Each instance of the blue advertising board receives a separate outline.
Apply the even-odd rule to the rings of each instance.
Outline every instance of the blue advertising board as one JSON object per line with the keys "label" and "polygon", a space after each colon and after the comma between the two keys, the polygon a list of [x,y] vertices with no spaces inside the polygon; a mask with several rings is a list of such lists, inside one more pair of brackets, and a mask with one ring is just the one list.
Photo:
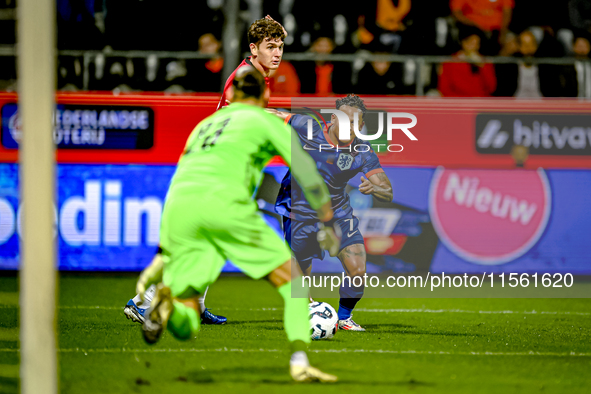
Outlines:
{"label": "blue advertising board", "polygon": [[[591,194],[591,170],[462,170],[390,167],[385,170],[393,185],[394,199],[392,203],[381,203],[358,192],[359,177],[353,178],[348,189],[368,250],[368,273],[424,271],[454,273],[502,272],[559,272],[577,274],[591,274],[591,244],[587,241],[591,230],[591,206],[585,197]],[[55,214],[59,269],[89,271],[139,271],[149,263],[158,245],[158,233],[164,197],[175,167],[149,165],[93,165],[59,164],[57,168],[57,201]],[[18,189],[18,164],[0,164],[0,269],[18,269],[19,255],[20,211]],[[271,214],[273,202],[259,199],[259,206],[268,222],[281,235],[279,220]],[[334,258],[328,258],[313,267],[316,272],[341,271],[341,264]],[[281,167],[270,167],[265,170],[277,184],[287,169]],[[228,262],[224,271],[237,271]]]}
{"label": "blue advertising board", "polygon": [[[53,134],[53,139],[58,149],[123,149],[127,150],[152,148],[154,137],[154,112],[150,107],[79,105],[71,105],[57,104],[53,116],[54,127]],[[21,136],[21,125],[17,103],[7,103],[0,108],[2,123],[1,136],[0,140],[3,147],[10,149],[17,149]]]}

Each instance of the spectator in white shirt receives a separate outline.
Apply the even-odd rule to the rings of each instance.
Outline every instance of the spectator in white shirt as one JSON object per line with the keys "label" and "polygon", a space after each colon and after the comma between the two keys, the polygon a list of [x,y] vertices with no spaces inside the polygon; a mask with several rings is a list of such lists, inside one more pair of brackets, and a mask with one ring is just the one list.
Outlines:
{"label": "spectator in white shirt", "polygon": [[582,32],[575,35],[573,42],[573,51],[576,59],[574,67],[575,67],[577,77],[578,97],[591,98],[591,61],[590,57],[591,47],[590,38],[588,34]]}

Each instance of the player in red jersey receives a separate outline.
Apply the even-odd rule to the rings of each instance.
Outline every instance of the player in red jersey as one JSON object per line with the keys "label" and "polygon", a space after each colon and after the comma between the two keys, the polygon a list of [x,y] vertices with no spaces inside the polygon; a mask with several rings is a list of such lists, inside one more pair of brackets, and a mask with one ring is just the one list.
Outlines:
{"label": "player in red jersey", "polygon": [[255,21],[250,27],[248,32],[249,46],[252,55],[244,59],[229,77],[225,84],[220,101],[217,108],[218,110],[227,104],[226,92],[232,84],[237,70],[247,65],[255,67],[263,76],[268,87],[269,86],[271,77],[274,72],[279,66],[282,59],[284,45],[283,41],[287,34],[283,26],[267,15],[265,18]]}
{"label": "player in red jersey", "polygon": [[[288,35],[282,25],[268,15],[264,18],[257,20],[251,25],[248,31],[249,46],[252,55],[243,60],[226,81],[217,110],[228,104],[226,96],[226,92],[232,84],[237,70],[248,65],[255,67],[263,76],[268,87],[272,73],[278,68],[282,58],[284,45],[283,40]],[[151,286],[145,293],[146,300],[142,301],[138,294],[127,302],[124,308],[124,313],[127,318],[140,323],[144,322],[144,315],[148,308],[155,291],[155,286]],[[220,325],[227,322],[226,317],[213,314],[205,305],[206,290],[199,300],[202,324]],[[152,262],[152,265],[162,260],[162,250],[159,248]]]}

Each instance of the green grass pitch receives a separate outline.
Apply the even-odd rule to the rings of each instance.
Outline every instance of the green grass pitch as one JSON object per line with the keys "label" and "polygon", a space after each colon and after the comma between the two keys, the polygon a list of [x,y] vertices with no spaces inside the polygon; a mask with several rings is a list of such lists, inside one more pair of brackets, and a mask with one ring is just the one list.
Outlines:
{"label": "green grass pitch", "polygon": [[[125,318],[121,309],[133,293],[135,281],[134,276],[82,276],[64,275],[59,282],[58,332],[60,392],[65,393],[112,393],[273,392],[340,393],[344,392],[451,393],[591,393],[591,299],[364,299],[358,305],[354,320],[368,329],[366,333],[338,332],[333,340],[313,342],[310,347],[310,360],[314,365],[339,376],[340,381],[333,385],[305,385],[293,383],[288,376],[288,346],[282,325],[282,300],[268,283],[239,277],[223,277],[209,290],[208,305],[214,312],[227,316],[230,322],[224,326],[204,326],[195,341],[178,342],[167,332],[158,344],[150,347],[143,342],[139,325]],[[18,393],[18,280],[14,277],[0,277],[0,393]],[[326,300],[336,307],[337,300]]]}

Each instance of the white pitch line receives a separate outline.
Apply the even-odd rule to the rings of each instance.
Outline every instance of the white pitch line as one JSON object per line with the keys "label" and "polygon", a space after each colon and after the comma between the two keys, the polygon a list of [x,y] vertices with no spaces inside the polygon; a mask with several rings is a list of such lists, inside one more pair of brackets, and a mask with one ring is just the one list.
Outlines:
{"label": "white pitch line", "polygon": [[[92,310],[119,310],[123,311],[124,307],[122,306],[97,306],[87,305],[89,306],[81,305],[59,305],[57,309],[69,309]],[[216,308],[216,310],[231,310],[254,311],[283,311],[283,308]],[[13,308],[20,306],[16,305],[0,304],[0,309],[9,308]]]}
{"label": "white pitch line", "polygon": [[59,309],[86,309],[95,310],[93,309],[100,310],[120,310],[122,311],[124,307],[106,306],[58,306]]}
{"label": "white pitch line", "polygon": [[[591,316],[591,312],[559,311],[520,311],[502,310],[492,311],[480,310],[476,311],[455,309],[426,309],[422,308],[414,309],[391,309],[369,308],[356,308],[355,312],[382,313],[456,313],[479,314],[501,314],[556,315],[566,315]],[[123,307],[111,306],[86,306],[80,305],[76,306],[68,305],[60,305],[59,309],[104,310],[123,310]],[[283,308],[223,308],[216,308],[216,310],[229,311],[233,310],[240,311],[282,311]],[[15,307],[14,305],[0,305],[0,309]]]}
{"label": "white pitch line", "polygon": [[[432,351],[399,350],[377,349],[317,349],[308,351],[312,353],[370,353],[404,355],[404,354],[421,355],[482,356],[532,356],[555,357],[591,357],[591,353],[581,353],[571,352],[567,353],[545,352],[455,352]],[[89,353],[218,353],[222,352],[235,353],[280,353],[287,352],[287,349],[250,349],[228,348],[205,349],[191,348],[184,349],[182,348],[143,348],[137,349],[121,348],[88,349],[74,348],[58,349],[62,353],[84,353],[86,356]],[[0,352],[20,352],[20,349],[0,349]]]}
{"label": "white pitch line", "polygon": [[574,315],[589,316],[591,313],[587,312],[556,311],[538,311],[534,310],[530,311],[513,311],[509,310],[491,311],[482,311],[484,310],[475,311],[455,309],[372,309],[358,308],[354,311],[361,312],[388,313],[458,313],[481,314],[538,314],[561,315]]}

